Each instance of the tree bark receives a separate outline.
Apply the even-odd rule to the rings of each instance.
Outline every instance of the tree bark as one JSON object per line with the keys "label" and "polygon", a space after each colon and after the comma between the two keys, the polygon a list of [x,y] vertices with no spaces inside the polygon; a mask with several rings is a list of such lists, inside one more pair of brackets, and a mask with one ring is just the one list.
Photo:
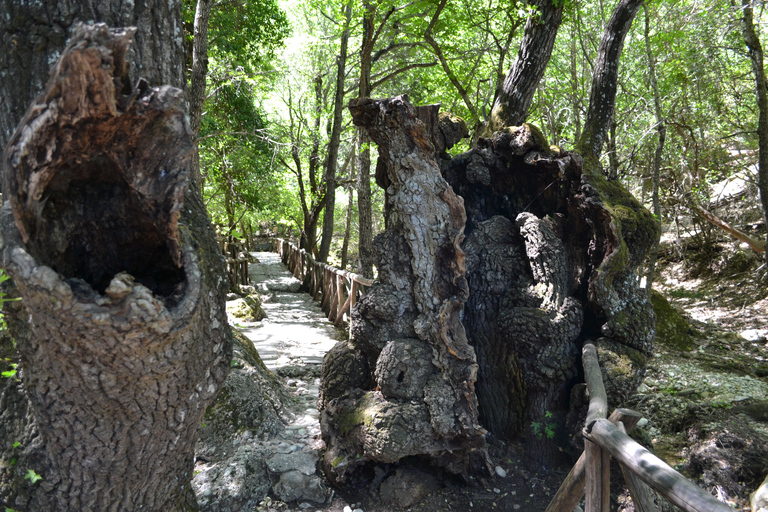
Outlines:
{"label": "tree bark", "polygon": [[655,59],[652,52],[650,42],[650,27],[647,6],[643,4],[646,54],[648,61],[650,83],[654,99],[654,110],[657,126],[658,139],[654,154],[654,158],[652,166],[652,189],[651,198],[654,217],[659,226],[659,235],[650,251],[646,275],[646,288],[649,298],[655,276],[656,264],[661,232],[661,209],[659,197],[659,183],[663,153],[666,137],[666,127],[661,108],[661,97],[656,76]]}
{"label": "tree bark", "polygon": [[549,61],[559,27],[562,21],[563,3],[550,0],[535,0],[530,3],[537,8],[537,12],[528,19],[516,61],[504,81],[500,93],[495,99],[488,125],[485,131],[485,136],[489,136],[494,132],[506,126],[517,126],[524,122],[534,94]]}
{"label": "tree bark", "polygon": [[114,510],[187,511],[197,507],[190,485],[197,430],[207,405],[214,399],[227,374],[233,349],[224,306],[227,283],[222,260],[200,194],[188,181],[194,146],[180,90],[167,86],[150,89],[144,81],[135,90],[131,86],[126,56],[134,30],[80,25],[55,66],[46,90],[35,100],[10,141],[4,157],[5,202],[0,213],[2,263],[17,284],[30,319],[30,334],[16,333],[22,359],[24,383],[49,460],[41,481],[26,506],[28,510]]}
{"label": "tree bark", "polygon": [[45,88],[51,64],[60,54],[71,31],[78,21],[95,21],[104,22],[111,26],[136,26],[135,44],[128,51],[128,59],[132,62],[127,85],[134,85],[140,76],[152,84],[167,84],[181,88],[185,87],[183,62],[185,53],[181,20],[181,2],[177,0],[166,2],[155,0],[128,3],[121,0],[98,0],[85,2],[81,0],[47,0],[39,2],[26,2],[6,1],[0,2],[0,92],[0,135],[0,149],[4,148],[33,99]]}
{"label": "tree bark", "polygon": [[582,134],[577,143],[577,150],[584,158],[589,166],[598,161],[609,130],[614,111],[618,77],[619,62],[625,38],[638,11],[644,0],[620,0],[607,24],[599,45],[593,73],[589,105]]}
{"label": "tree bark", "polygon": [[327,263],[334,231],[335,198],[336,182],[337,178],[336,174],[338,163],[338,156],[342,123],[344,91],[344,83],[349,35],[349,26],[351,22],[351,1],[345,5],[345,23],[341,38],[340,53],[337,59],[337,72],[334,102],[334,110],[332,130],[328,148],[324,180],[326,189],[325,211],[323,221],[322,239],[318,254],[318,260]]}
{"label": "tree bark", "polygon": [[213,0],[197,0],[194,25],[192,60],[192,69],[190,77],[189,98],[189,105],[190,127],[195,135],[199,134],[203,107],[206,90],[206,80],[208,65],[207,43],[208,25]]}
{"label": "tree bark", "polygon": [[[742,0],[743,14],[743,36],[749,51],[753,72],[755,76],[758,108],[759,112],[758,129],[758,184],[766,229],[768,233],[768,94],[764,64],[764,55],[762,46],[754,27],[752,6],[750,0]],[[768,250],[764,256],[768,263]]]}
{"label": "tree bark", "polygon": [[510,440],[525,437],[529,462],[547,465],[559,462],[566,427],[584,425],[577,406],[569,411],[571,384],[577,376],[580,340],[601,335],[614,341],[601,342],[601,349],[633,361],[624,375],[607,376],[612,398],[618,402],[639,384],[644,358],[652,352],[655,320],[652,307],[639,288],[636,273],[658,233],[652,216],[617,183],[587,172],[578,153],[553,151],[539,131],[526,123],[518,128],[496,132],[491,139],[480,139],[477,148],[443,163],[442,172],[452,189],[463,198],[467,214],[465,250],[470,296],[462,317],[470,344],[476,349],[479,366],[477,388],[481,424],[497,436]]}
{"label": "tree bark", "polygon": [[[365,129],[358,127],[358,138],[357,142],[359,153],[357,160],[359,165],[357,173],[358,207],[358,273],[368,278],[373,278],[373,238],[370,169],[371,163],[369,141]],[[363,26],[360,67],[361,71],[358,94],[361,99],[370,97],[371,91],[372,52],[376,41],[376,34],[374,30],[374,16],[377,8],[371,1],[364,1],[364,7]]]}
{"label": "tree bark", "polygon": [[356,99],[349,104],[354,123],[365,128],[379,147],[379,163],[389,183],[387,229],[375,239],[379,280],[352,311],[351,342],[341,342],[326,358],[323,365],[321,426],[328,449],[324,457],[324,471],[334,482],[346,482],[360,466],[371,463],[391,463],[410,456],[424,456],[455,473],[467,475],[486,462],[484,431],[478,424],[474,387],[477,371],[475,352],[467,341],[459,316],[468,295],[461,244],[465,217],[462,201],[442,178],[433,156],[434,148],[406,95],[386,100]]}

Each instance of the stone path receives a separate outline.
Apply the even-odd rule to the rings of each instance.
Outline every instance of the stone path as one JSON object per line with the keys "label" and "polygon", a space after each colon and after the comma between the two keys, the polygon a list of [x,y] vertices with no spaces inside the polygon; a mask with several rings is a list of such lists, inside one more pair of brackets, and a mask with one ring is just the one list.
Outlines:
{"label": "stone path", "polygon": [[[259,263],[250,265],[249,270],[251,281],[261,296],[267,318],[259,322],[236,321],[230,317],[230,322],[253,342],[267,368],[286,383],[293,398],[293,420],[273,438],[251,436],[249,432],[242,433],[225,454],[229,458],[216,466],[210,464],[200,467],[194,483],[203,512],[221,512],[235,510],[272,510],[270,498],[258,503],[270,488],[271,495],[302,510],[326,510],[334,496],[321,476],[315,473],[320,452],[324,447],[320,434],[319,413],[316,406],[323,357],[344,335],[328,321],[319,306],[308,294],[299,292],[300,282],[290,274],[275,252],[254,252]],[[267,481],[250,476],[239,478],[240,465],[246,474],[249,468],[266,468]],[[256,499],[244,497],[245,493],[261,496]]]}

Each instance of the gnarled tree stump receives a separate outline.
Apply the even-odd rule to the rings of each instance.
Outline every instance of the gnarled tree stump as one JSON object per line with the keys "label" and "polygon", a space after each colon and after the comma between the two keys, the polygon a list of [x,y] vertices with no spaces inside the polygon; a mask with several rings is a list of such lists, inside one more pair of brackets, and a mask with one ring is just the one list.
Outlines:
{"label": "gnarled tree stump", "polygon": [[468,295],[461,245],[465,220],[463,202],[443,179],[433,156],[434,148],[406,95],[386,100],[354,99],[349,106],[356,125],[364,127],[379,147],[378,181],[387,183],[386,230],[374,240],[379,280],[352,312],[351,342],[338,345],[326,358],[323,371],[321,427],[328,448],[324,460],[325,473],[338,483],[348,481],[352,469],[371,462],[394,463],[405,457],[420,456],[460,474],[467,474],[474,464],[485,464],[485,431],[478,423],[475,387],[477,364],[474,349],[469,345],[459,317]]}
{"label": "gnarled tree stump", "polygon": [[528,456],[532,462],[551,463],[559,454],[558,445],[564,441],[571,388],[580,379],[578,359],[583,340],[605,337],[596,344],[602,349],[629,359],[618,383],[608,374],[606,385],[614,389],[615,406],[640,383],[645,356],[652,351],[655,320],[652,307],[640,287],[636,271],[653,243],[656,227],[652,217],[619,183],[606,181],[593,169],[584,169],[580,155],[549,147],[538,128],[525,124],[504,129],[488,139],[480,139],[477,148],[444,163],[442,172],[457,194],[463,197],[467,213],[465,252],[471,295],[462,315],[469,341],[477,349],[479,368],[477,388],[481,423],[493,433],[509,440],[524,435],[529,443]]}

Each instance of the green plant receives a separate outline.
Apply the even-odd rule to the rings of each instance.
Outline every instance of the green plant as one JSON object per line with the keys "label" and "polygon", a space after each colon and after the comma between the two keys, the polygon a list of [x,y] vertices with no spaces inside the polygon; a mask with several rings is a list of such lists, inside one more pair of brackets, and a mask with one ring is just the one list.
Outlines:
{"label": "green plant", "polygon": [[531,427],[534,434],[540,440],[546,436],[547,439],[553,439],[556,433],[557,425],[553,420],[552,422],[553,415],[550,411],[546,411],[544,416],[545,420],[550,420],[543,423],[541,422],[532,422]]}
{"label": "green plant", "polygon": [[31,469],[30,468],[24,478],[30,480],[31,483],[34,484],[38,481],[42,479],[42,477],[33,470]]}
{"label": "green plant", "polygon": [[733,405],[730,401],[726,400],[717,400],[712,403],[712,408],[717,408],[730,409]]}
{"label": "green plant", "polygon": [[12,369],[10,370],[4,371],[0,373],[3,377],[9,378],[14,377],[17,373],[18,369],[17,371],[18,364],[16,363],[11,363],[10,365]]}

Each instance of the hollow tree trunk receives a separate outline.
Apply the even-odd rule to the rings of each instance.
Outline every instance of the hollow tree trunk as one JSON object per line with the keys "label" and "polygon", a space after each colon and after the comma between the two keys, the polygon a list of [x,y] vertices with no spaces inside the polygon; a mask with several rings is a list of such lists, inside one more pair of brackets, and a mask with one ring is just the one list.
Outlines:
{"label": "hollow tree trunk", "polygon": [[379,170],[386,173],[388,188],[387,229],[375,239],[379,280],[352,311],[351,342],[341,342],[325,357],[321,390],[322,430],[328,449],[323,460],[326,474],[337,482],[346,482],[360,466],[369,463],[391,463],[410,456],[423,456],[456,473],[468,474],[475,464],[485,463],[485,432],[477,423],[477,403],[474,391],[477,367],[474,349],[468,344],[459,316],[468,295],[461,244],[465,219],[462,201],[442,178],[433,156],[434,148],[406,95],[386,100],[357,99],[349,103],[354,123],[365,128],[379,147]]}
{"label": "hollow tree trunk", "polygon": [[30,320],[30,333],[15,333],[22,358],[24,384],[49,461],[36,488],[26,504],[27,510],[73,511],[132,510],[164,511],[197,510],[189,483],[193,467],[193,450],[201,417],[227,375],[233,346],[222,299],[226,290],[223,262],[197,188],[188,185],[193,144],[179,89],[167,86],[150,89],[144,81],[131,88],[126,55],[134,30],[80,25],[55,66],[47,87],[28,111],[11,140],[3,158],[5,199],[0,216],[2,264],[15,280]]}
{"label": "hollow tree trunk", "polygon": [[605,355],[608,351],[627,362],[625,375],[606,373],[606,383],[615,405],[628,396],[641,381],[643,361],[652,350],[654,320],[652,308],[639,288],[636,273],[656,235],[654,218],[616,182],[606,182],[587,173],[578,154],[552,151],[540,132],[526,124],[498,132],[490,139],[482,139],[477,148],[443,163],[443,175],[463,201],[467,212],[466,264],[470,295],[462,317],[470,343],[476,348],[479,367],[477,389],[481,424],[497,436],[512,440],[522,435],[527,441],[527,459],[533,463],[551,465],[561,457],[558,447],[566,441],[566,424],[579,423],[569,416],[570,391],[578,376],[579,348],[584,339],[602,337],[597,344]]}

